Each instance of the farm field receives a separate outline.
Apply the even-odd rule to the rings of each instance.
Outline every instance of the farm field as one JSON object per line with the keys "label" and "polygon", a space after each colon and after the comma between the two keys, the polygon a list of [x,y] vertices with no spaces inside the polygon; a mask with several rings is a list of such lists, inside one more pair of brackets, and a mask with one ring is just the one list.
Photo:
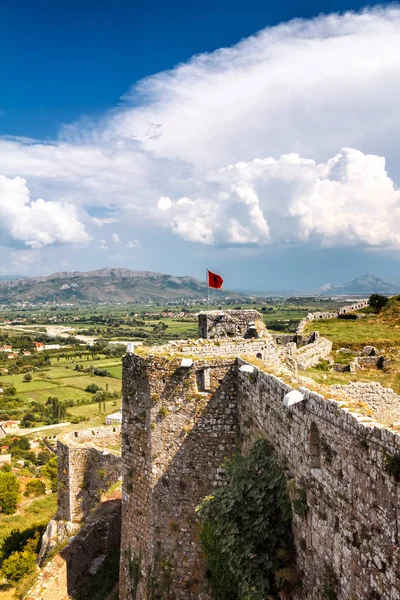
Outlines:
{"label": "farm field", "polygon": [[[30,411],[30,407],[33,401],[44,405],[50,397],[67,402],[67,414],[63,420],[67,421],[74,417],[81,417],[83,421],[73,424],[73,428],[99,425],[104,422],[104,413],[99,415],[99,404],[94,398],[94,394],[86,391],[87,386],[94,385],[114,396],[113,398],[104,398],[106,410],[105,414],[116,411],[121,406],[121,390],[122,366],[120,358],[101,357],[100,360],[87,360],[86,356],[74,361],[61,357],[51,365],[31,371],[32,381],[24,381],[24,374],[0,375],[0,387],[6,388],[12,385],[15,389],[15,403],[18,411],[22,414]],[[74,369],[76,365],[83,369],[90,368],[107,370],[107,376],[101,376]],[[0,395],[0,413],[4,408],[6,399]],[[41,426],[42,422],[36,422],[33,427]],[[54,433],[60,434],[60,430]]]}

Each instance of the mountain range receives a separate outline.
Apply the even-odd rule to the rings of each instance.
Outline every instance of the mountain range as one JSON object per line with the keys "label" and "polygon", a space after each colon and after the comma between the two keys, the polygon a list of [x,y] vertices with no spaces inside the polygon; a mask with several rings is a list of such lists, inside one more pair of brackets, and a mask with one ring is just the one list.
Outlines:
{"label": "mountain range", "polygon": [[327,296],[346,295],[362,295],[367,296],[373,293],[387,295],[400,294],[400,287],[386,282],[370,274],[365,274],[347,283],[341,284],[326,284],[318,290],[318,294]]}
{"label": "mountain range", "polygon": [[[9,304],[19,302],[27,302],[36,303],[51,302],[62,303],[67,302],[93,304],[99,303],[152,302],[164,302],[185,299],[200,299],[206,296],[205,282],[189,276],[178,277],[147,271],[135,271],[119,268],[104,268],[100,270],[85,272],[60,272],[51,275],[0,282],[0,304]],[[212,290],[221,298],[241,298],[239,294],[222,290]]]}
{"label": "mountain range", "polygon": [[[27,278],[19,277],[9,278],[5,281],[0,279],[0,304],[10,304],[18,302],[30,302],[34,304],[47,302],[84,304],[134,302],[138,303],[178,301],[188,299],[199,300],[206,296],[205,282],[190,276],[177,277],[165,274],[147,271],[136,271],[120,268],[104,268],[99,270],[84,272],[61,272],[46,276]],[[326,284],[312,294],[323,296],[367,296],[373,293],[391,295],[400,293],[400,287],[386,282],[370,274],[366,274],[347,283],[341,284]],[[221,299],[228,298],[243,300],[250,294],[221,290],[210,290]],[[266,296],[268,293],[258,293],[257,296]]]}

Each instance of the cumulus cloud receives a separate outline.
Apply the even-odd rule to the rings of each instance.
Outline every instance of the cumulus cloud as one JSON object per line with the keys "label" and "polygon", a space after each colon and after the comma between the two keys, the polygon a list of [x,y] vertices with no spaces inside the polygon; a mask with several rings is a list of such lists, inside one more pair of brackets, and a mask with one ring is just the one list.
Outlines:
{"label": "cumulus cloud", "polygon": [[158,210],[165,212],[169,210],[171,208],[172,204],[171,200],[170,198],[165,196],[161,196],[159,199],[157,204]]}
{"label": "cumulus cloud", "polygon": [[257,244],[314,241],[326,246],[343,245],[389,246],[400,247],[400,194],[387,174],[384,158],[366,154],[350,148],[345,148],[327,162],[318,164],[313,160],[301,158],[298,154],[284,155],[277,160],[273,158],[257,159],[247,163],[242,162],[208,173],[201,186],[207,192],[202,197],[190,198],[185,197],[171,203],[166,224],[185,239],[210,244]]}
{"label": "cumulus cloud", "polygon": [[[398,195],[400,152],[400,36],[400,9],[394,6],[341,15],[322,16],[311,20],[297,20],[264,30],[232,47],[197,56],[171,70],[150,77],[135,85],[118,108],[88,128],[83,121],[64,128],[54,143],[0,139],[0,165],[7,178],[26,177],[33,195],[47,200],[19,202],[20,218],[8,217],[7,226],[12,236],[33,247],[64,241],[81,242],[88,235],[77,217],[80,209],[102,208],[112,216],[91,219],[94,228],[119,221],[139,225],[169,228],[184,240],[204,244],[239,245],[310,242],[321,245],[399,246]],[[66,232],[57,227],[61,221]],[[100,240],[100,249],[108,245]]]}
{"label": "cumulus cloud", "polygon": [[196,165],[211,167],[261,156],[277,156],[292,152],[309,155],[319,161],[327,158],[343,146],[364,147],[368,139],[391,129],[398,137],[398,126],[393,117],[400,114],[397,99],[400,88],[400,65],[398,28],[400,24],[399,8],[378,8],[361,14],[329,15],[310,20],[297,20],[264,30],[232,47],[219,50],[211,54],[202,54],[172,70],[147,78],[134,87],[126,101],[135,101],[135,106],[113,115],[107,131],[141,141],[145,149],[168,159],[180,158]]}
{"label": "cumulus cloud", "polygon": [[0,224],[11,236],[15,240],[24,242],[26,246],[36,249],[56,243],[87,243],[90,238],[83,224],[78,220],[76,208],[73,204],[64,202],[46,202],[40,198],[35,201],[30,199],[30,193],[25,179],[18,177],[11,179],[0,174]]}
{"label": "cumulus cloud", "polygon": [[112,236],[112,241],[117,244],[121,242],[119,235],[117,233],[113,233]]}

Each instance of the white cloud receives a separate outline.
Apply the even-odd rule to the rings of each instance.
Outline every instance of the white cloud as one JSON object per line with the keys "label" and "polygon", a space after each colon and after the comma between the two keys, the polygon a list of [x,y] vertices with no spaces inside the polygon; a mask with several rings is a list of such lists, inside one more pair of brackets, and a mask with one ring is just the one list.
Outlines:
{"label": "white cloud", "polygon": [[104,225],[110,224],[114,224],[119,222],[119,218],[112,217],[100,218],[92,217],[92,222],[96,225],[100,227]]}
{"label": "white cloud", "polygon": [[158,201],[157,206],[158,210],[164,212],[168,211],[171,208],[172,204],[171,200],[169,197],[161,196]]}
{"label": "white cloud", "polygon": [[108,246],[106,242],[106,240],[101,239],[100,242],[99,249],[102,250],[108,250]]}
{"label": "white cloud", "polygon": [[358,147],[368,139],[394,128],[396,138],[399,130],[394,116],[399,115],[398,96],[400,89],[400,42],[399,38],[400,12],[398,8],[378,8],[361,14],[329,15],[307,21],[298,20],[264,30],[232,47],[200,55],[172,70],[148,78],[136,85],[127,99],[135,101],[135,107],[120,112],[112,117],[107,132],[142,141],[145,149],[170,160],[181,159],[194,164],[197,168],[228,164],[240,160],[250,161],[256,156],[278,156],[284,153],[294,152],[313,156],[318,160],[325,159],[343,146]]}
{"label": "white cloud", "polygon": [[141,247],[141,243],[139,240],[135,239],[128,241],[128,243],[124,246],[127,248],[136,248]]}
{"label": "white cloud", "polygon": [[[89,225],[99,227],[119,221],[140,226],[168,227],[184,240],[206,244],[258,245],[288,242],[309,242],[321,245],[357,244],[370,247],[399,246],[398,195],[397,186],[400,182],[400,36],[400,8],[388,7],[341,15],[324,16],[308,21],[298,20],[264,30],[234,46],[198,56],[172,70],[152,76],[138,83],[125,98],[126,102],[94,125],[86,126],[84,120],[63,129],[58,141],[43,143],[26,140],[0,140],[0,165],[6,177],[26,177],[33,195],[47,199],[31,203],[28,192],[21,192],[26,202],[19,201],[17,212],[6,224],[12,236],[33,247],[64,241],[81,242],[88,235],[77,216],[80,210],[102,207],[113,216],[90,219]],[[106,242],[100,241],[100,248],[106,249]],[[119,241],[123,234],[116,228]]]}
{"label": "white cloud", "polygon": [[32,248],[39,248],[56,243],[87,243],[90,238],[83,224],[78,220],[76,208],[73,204],[64,202],[46,202],[40,198],[35,201],[30,199],[30,193],[25,180],[19,177],[11,179],[0,174],[0,224],[11,236],[14,240],[21,241]]}
{"label": "white cloud", "polygon": [[294,154],[282,156],[278,161],[272,158],[256,159],[248,163],[237,163],[207,174],[202,184],[205,195],[192,200],[187,198],[171,204],[167,219],[164,223],[185,239],[210,244],[257,244],[311,241],[330,246],[355,244],[369,246],[387,246],[400,247],[400,193],[386,173],[384,158],[372,155],[366,155],[354,149],[346,148],[326,163],[317,163]]}
{"label": "white cloud", "polygon": [[117,233],[113,233],[112,236],[112,241],[117,244],[121,242],[119,235]]}
{"label": "white cloud", "polygon": [[400,247],[400,193],[386,173],[384,158],[367,154],[345,147],[341,152],[325,163],[318,164],[311,159],[303,159],[296,154],[284,155],[278,161],[273,158],[257,159],[247,163],[242,162],[208,173],[201,186],[205,195],[193,199],[185,198],[172,203],[164,224],[186,240],[202,242],[206,244],[256,244],[315,241],[323,245],[341,245],[356,244],[370,246],[389,246]]}

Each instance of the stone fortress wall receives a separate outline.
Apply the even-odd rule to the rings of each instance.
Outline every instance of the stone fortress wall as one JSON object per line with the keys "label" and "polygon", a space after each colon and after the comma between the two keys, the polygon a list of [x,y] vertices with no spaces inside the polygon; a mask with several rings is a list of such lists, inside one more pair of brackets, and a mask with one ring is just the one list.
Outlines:
{"label": "stone fortress wall", "polygon": [[239,310],[215,311],[200,312],[199,317],[199,338],[208,339],[219,339],[229,337],[246,337],[248,334],[249,326],[254,325],[257,331],[264,331],[265,327],[261,313],[257,310]]}
{"label": "stone fortress wall", "polygon": [[100,500],[101,493],[117,482],[121,475],[121,456],[110,447],[119,445],[120,440],[121,428],[108,426],[73,432],[65,435],[57,441],[58,469],[58,505],[57,520],[74,521],[82,521]]}
{"label": "stone fortress wall", "polygon": [[[180,600],[207,598],[204,565],[197,541],[196,505],[224,479],[221,466],[225,458],[235,451],[238,437],[236,403],[236,374],[235,359],[196,360],[190,368],[182,368],[180,359],[161,357],[144,358],[128,354],[123,361],[123,426],[122,443],[123,469],[120,598],[137,600],[150,598],[152,592],[155,598],[173,597]],[[132,573],[142,574],[133,578]]]}
{"label": "stone fortress wall", "polygon": [[[324,399],[320,394],[300,388],[305,400],[289,408],[283,406],[283,396],[293,388],[275,376],[250,365],[249,372],[240,371],[244,360],[225,357],[195,357],[191,366],[181,367],[181,358],[172,352],[168,355],[142,357],[128,354],[123,361],[123,386],[122,467],[123,475],[120,598],[124,600],[147,600],[153,596],[161,600],[209,600],[203,555],[199,546],[195,506],[225,480],[222,463],[240,447],[247,453],[257,439],[268,439],[289,474],[292,497],[305,503],[301,514],[293,513],[298,568],[303,574],[303,588],[291,600],[321,600],[328,582],[337,600],[400,600],[399,480],[387,471],[387,462],[400,460],[400,436],[372,419],[349,411],[344,402]],[[188,355],[195,356],[192,348],[188,346]]]}
{"label": "stone fortress wall", "polygon": [[305,318],[301,320],[297,328],[297,333],[300,334],[303,332],[307,324],[312,321],[316,320],[337,318],[340,315],[350,313],[365,307],[368,306],[369,299],[364,299],[347,306],[345,306],[333,312],[320,312],[308,313]]}
{"label": "stone fortress wall", "polygon": [[331,354],[332,348],[332,342],[326,338],[317,335],[312,343],[301,347],[297,349],[293,356],[297,364],[298,369],[305,370],[318,364],[321,359],[326,359]]}
{"label": "stone fortress wall", "polygon": [[[321,358],[326,358],[332,350],[332,343],[325,338],[319,336],[319,332],[313,332],[306,336],[299,334],[288,334],[271,335],[264,324],[262,314],[255,310],[231,310],[224,313],[217,311],[204,312],[199,314],[199,340],[173,341],[165,345],[152,348],[152,353],[159,354],[179,354],[183,356],[198,357],[230,357],[243,356],[254,357],[273,367],[281,367],[284,361],[291,370],[306,369],[317,364]],[[242,337],[249,336],[250,327],[256,328],[256,337]],[[212,333],[207,333],[205,327],[210,327]]]}
{"label": "stone fortress wall", "polygon": [[341,408],[342,402],[325,399],[319,394],[300,388],[306,399],[290,408],[283,407],[283,398],[292,388],[274,376],[257,370],[254,376],[239,371],[237,391],[239,423],[244,452],[248,451],[256,440],[265,437],[290,471],[292,495],[306,494],[306,514],[293,513],[298,568],[303,572],[303,589],[297,600],[321,600],[331,566],[335,576],[335,597],[339,600],[377,598],[384,600],[396,600],[400,599],[399,481],[385,470],[386,456],[398,456],[400,449],[400,435],[384,428],[374,420]]}
{"label": "stone fortress wall", "polygon": [[400,423],[400,396],[395,393],[393,389],[384,387],[378,382],[351,382],[345,385],[332,385],[331,390],[340,390],[346,393],[346,395],[355,400],[366,403],[374,412],[378,420],[389,421]]}
{"label": "stone fortress wall", "polygon": [[285,360],[291,359],[295,366],[295,371],[299,370],[305,370],[318,364],[321,359],[325,359],[331,354],[332,348],[332,342],[326,338],[320,336],[318,332],[312,332],[309,336],[293,335],[276,336],[276,340],[280,345],[280,355]]}

